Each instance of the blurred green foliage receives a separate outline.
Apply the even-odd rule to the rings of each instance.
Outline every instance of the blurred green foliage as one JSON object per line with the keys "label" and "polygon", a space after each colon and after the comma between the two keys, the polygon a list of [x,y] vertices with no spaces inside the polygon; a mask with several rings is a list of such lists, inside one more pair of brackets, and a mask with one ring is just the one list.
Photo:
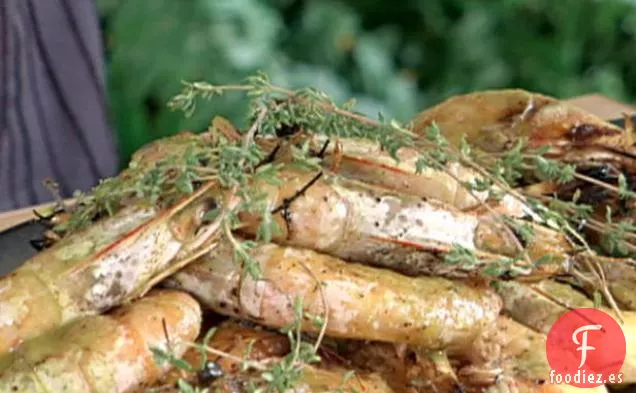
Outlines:
{"label": "blurred green foliage", "polygon": [[405,121],[419,111],[451,95],[488,88],[519,87],[563,98],[594,91],[622,100],[633,100],[636,96],[636,2],[632,0],[349,0],[99,0],[108,56],[109,98],[113,123],[118,133],[122,162],[126,162],[132,152],[150,140],[186,129],[197,131],[206,129],[212,114],[220,114],[243,126],[246,101],[239,95],[219,98],[202,107],[190,120],[167,109],[166,102],[180,90],[180,82],[204,79],[213,83],[236,83],[257,70],[266,71],[276,83],[291,87],[311,85],[326,91],[339,102],[356,96],[360,111],[372,115],[378,112]]}

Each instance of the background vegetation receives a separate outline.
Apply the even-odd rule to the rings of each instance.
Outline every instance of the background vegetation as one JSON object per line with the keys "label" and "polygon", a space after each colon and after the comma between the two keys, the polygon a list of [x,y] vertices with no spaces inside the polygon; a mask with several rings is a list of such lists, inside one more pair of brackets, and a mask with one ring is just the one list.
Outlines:
{"label": "background vegetation", "polygon": [[212,113],[224,115],[240,125],[244,124],[245,102],[241,96],[217,99],[189,120],[167,109],[165,102],[180,90],[180,81],[204,79],[216,83],[235,83],[258,70],[266,71],[276,83],[292,87],[311,85],[326,91],[341,102],[355,95],[361,111],[374,115],[378,112],[406,121],[417,112],[451,95],[488,88],[520,87],[564,98],[594,91],[622,100],[636,100],[636,1],[629,0],[342,0],[99,0],[107,50],[109,95],[113,125],[118,133],[122,162],[127,162],[131,153],[149,140],[187,129],[198,131],[205,129]]}

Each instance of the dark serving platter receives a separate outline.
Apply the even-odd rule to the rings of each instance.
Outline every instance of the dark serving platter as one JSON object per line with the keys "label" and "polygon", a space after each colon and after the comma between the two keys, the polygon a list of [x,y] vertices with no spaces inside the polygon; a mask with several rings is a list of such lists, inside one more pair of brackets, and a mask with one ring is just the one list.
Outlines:
{"label": "dark serving platter", "polygon": [[[0,277],[5,275],[21,265],[22,262],[36,254],[36,250],[30,245],[30,240],[41,237],[45,228],[34,219],[10,228],[0,233]],[[625,125],[624,118],[611,120],[611,122],[621,127]],[[636,114],[632,118],[636,123]]]}
{"label": "dark serving platter", "polygon": [[41,237],[45,228],[35,220],[31,220],[10,228],[0,233],[0,277],[5,275],[14,270],[22,264],[22,262],[35,255],[37,251],[30,245],[30,240]]}

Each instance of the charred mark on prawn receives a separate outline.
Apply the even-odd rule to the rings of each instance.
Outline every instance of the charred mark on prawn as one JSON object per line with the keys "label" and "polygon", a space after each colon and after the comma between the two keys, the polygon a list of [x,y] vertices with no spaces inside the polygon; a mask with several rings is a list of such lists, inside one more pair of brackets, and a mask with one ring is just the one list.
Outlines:
{"label": "charred mark on prawn", "polygon": [[574,144],[583,143],[587,143],[591,140],[597,138],[607,135],[616,134],[616,129],[608,127],[599,127],[598,125],[588,124],[580,124],[573,126],[570,130],[570,138]]}
{"label": "charred mark on prawn", "polygon": [[296,124],[288,125],[290,124],[283,124],[275,130],[275,133],[278,138],[286,138],[294,135],[300,132],[301,128],[300,125]]}
{"label": "charred mark on prawn", "polygon": [[580,167],[576,168],[578,173],[594,178],[601,181],[616,181],[618,176],[616,174],[621,173],[608,164],[602,164],[584,168]]}
{"label": "charred mark on prawn", "polygon": [[[595,184],[589,184],[585,181],[581,180],[576,180],[560,187],[556,194],[557,198],[567,200],[571,199],[578,194],[578,198],[577,202],[586,205],[593,205],[604,202],[614,194],[606,188]],[[613,165],[607,164],[600,164],[576,168],[576,172],[581,175],[586,176],[607,184],[617,186],[618,184],[618,174],[620,173]]]}
{"label": "charred mark on prawn", "polygon": [[507,271],[503,271],[498,277],[499,280],[502,281],[511,281],[516,279],[516,276],[509,270],[505,270]]}
{"label": "charred mark on prawn", "polygon": [[202,384],[211,382],[215,380],[224,376],[224,371],[218,363],[214,361],[207,361],[204,366],[197,374],[198,381]]}
{"label": "charred mark on prawn", "polygon": [[462,384],[456,384],[454,388],[454,393],[466,393],[466,390]]}
{"label": "charred mark on prawn", "polygon": [[286,230],[289,232],[291,230],[290,225],[292,217],[291,218],[291,213],[289,210],[289,206],[287,203],[281,212],[281,215],[284,220],[286,226]]}
{"label": "charred mark on prawn", "polygon": [[571,128],[570,132],[572,141],[577,142],[582,142],[590,138],[595,135],[597,131],[597,127],[593,125],[587,124],[581,124],[575,126]]}

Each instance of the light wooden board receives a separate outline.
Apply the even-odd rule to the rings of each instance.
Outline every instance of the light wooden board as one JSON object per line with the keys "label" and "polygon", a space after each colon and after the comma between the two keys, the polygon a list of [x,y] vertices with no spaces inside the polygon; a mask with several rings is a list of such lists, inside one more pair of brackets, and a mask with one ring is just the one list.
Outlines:
{"label": "light wooden board", "polygon": [[35,218],[35,215],[33,214],[33,210],[43,210],[43,208],[54,206],[54,202],[52,202],[11,211],[0,213],[0,232],[6,229],[28,220]]}
{"label": "light wooden board", "polygon": [[[601,95],[592,94],[567,100],[571,104],[577,106],[604,119],[613,119],[621,117],[624,113],[631,114],[636,114],[636,106],[632,106],[618,102]],[[51,203],[35,206],[2,213],[0,213],[0,232],[8,228],[33,218],[33,210],[52,205]]]}
{"label": "light wooden board", "polygon": [[567,102],[578,107],[596,115],[603,119],[614,119],[622,117],[624,113],[630,115],[636,114],[636,107],[617,102],[604,96],[598,95],[587,95],[568,100]]}

